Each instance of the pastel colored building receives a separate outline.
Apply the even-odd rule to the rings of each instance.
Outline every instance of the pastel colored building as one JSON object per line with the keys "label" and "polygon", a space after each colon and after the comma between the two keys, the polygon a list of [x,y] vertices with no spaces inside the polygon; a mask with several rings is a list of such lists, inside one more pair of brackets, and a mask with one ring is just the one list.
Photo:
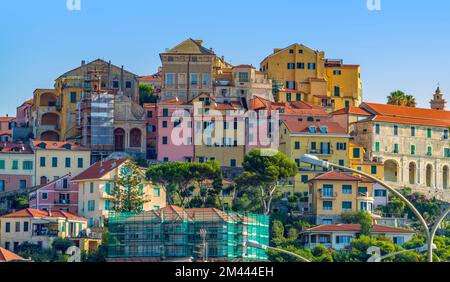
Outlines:
{"label": "pastel colored building", "polygon": [[71,142],[49,141],[32,141],[32,149],[34,152],[34,163],[35,185],[45,184],[69,174],[73,176],[80,173],[90,166],[91,154],[90,149],[83,147]]}
{"label": "pastel colored building", "polygon": [[34,209],[56,211],[64,211],[73,214],[78,215],[78,185],[70,180],[73,178],[69,175],[67,175],[62,177],[47,184],[41,185],[31,191],[29,195],[29,207]]}
{"label": "pastel colored building", "polygon": [[[100,161],[94,164],[73,178],[72,181],[78,185],[78,193],[79,197],[78,204],[78,214],[88,219],[88,223],[89,227],[103,227],[105,221],[109,216],[110,211],[113,209],[112,196],[115,180],[121,174],[121,168],[129,161],[126,159],[119,160],[111,159],[110,160]],[[149,182],[143,182],[138,188],[143,192],[143,196],[148,202],[144,203],[143,210],[149,210],[158,209],[166,206],[166,195],[164,189],[153,185]]]}
{"label": "pastel colored building", "polygon": [[147,155],[147,159],[156,159],[157,157],[156,150],[158,138],[158,131],[157,133],[158,125],[158,113],[157,109],[158,107],[156,103],[145,103],[143,106],[145,111],[146,123],[146,135]]}
{"label": "pastel colored building", "polygon": [[370,103],[363,103],[360,107],[371,114],[367,118],[354,123],[354,142],[364,147],[364,159],[384,163],[384,180],[394,187],[409,187],[416,191],[448,199],[450,195],[450,140],[449,136],[450,122],[450,111],[408,107]]}
{"label": "pastel colored building", "polygon": [[[358,224],[336,224],[332,225],[321,225],[306,230],[300,234],[301,240],[306,248],[313,248],[318,245],[322,245],[327,248],[331,248],[340,251],[350,246],[351,241],[359,237],[361,233],[361,226]],[[401,228],[378,225],[373,225],[371,233],[371,237],[381,236],[389,238],[397,245],[402,245],[411,240],[413,236],[416,232],[411,230]]]}
{"label": "pastel colored building", "polygon": [[[157,108],[158,122],[157,130],[158,134],[157,149],[157,159],[164,162],[175,161],[192,162],[194,159],[193,124],[192,118],[193,112],[193,108],[192,104],[180,101],[175,99],[176,100],[167,100],[159,103]],[[176,129],[180,134],[176,134],[174,129]]]}
{"label": "pastel colored building", "polygon": [[276,97],[277,101],[304,101],[324,107],[327,111],[331,111],[350,106],[359,106],[362,100],[362,83],[360,77],[360,69],[359,65],[350,65],[344,64],[342,60],[333,60],[325,59],[325,52],[313,50],[304,45],[295,43],[285,48],[276,48],[273,53],[265,58],[260,64],[260,70],[268,75],[268,79],[272,79],[276,92]]}
{"label": "pastel colored building", "polygon": [[301,193],[306,197],[308,193],[308,188],[307,181],[324,172],[323,168],[300,162],[301,158],[304,154],[312,154],[323,160],[325,160],[342,165],[349,165],[348,146],[350,138],[346,130],[333,122],[306,121],[301,122],[295,121],[283,121],[280,126],[280,143],[279,150],[298,165],[299,171],[294,180],[289,182],[282,190],[287,194]]}
{"label": "pastel colored building", "polygon": [[30,146],[22,143],[17,143],[7,142],[5,143],[0,143],[0,192],[10,192],[27,189],[35,185],[35,181],[34,175],[35,163],[34,154]]}
{"label": "pastel colored building", "polygon": [[138,82],[139,80],[139,85],[149,85],[153,87],[153,89],[157,95],[158,94],[161,93],[162,87],[162,81],[161,68],[158,68],[158,72],[152,75],[144,76],[139,77]]}
{"label": "pastel colored building", "polygon": [[30,99],[26,101],[16,109],[16,126],[19,127],[30,127],[31,125],[31,108],[33,104],[33,99]]}
{"label": "pastel colored building", "polygon": [[15,123],[16,118],[15,117],[11,117],[5,116],[7,117],[0,117],[0,141],[3,142],[7,142],[12,141],[12,136],[13,130],[16,125],[16,121]]}
{"label": "pastel colored building", "polygon": [[[379,196],[375,193],[374,182],[369,179],[357,175],[353,175],[336,171],[330,171],[315,177],[308,182],[309,188],[309,213],[313,216],[315,224],[333,224],[341,222],[341,217],[343,213],[364,211],[368,212],[374,216],[375,202],[375,195]],[[387,201],[387,196],[385,193],[382,197]],[[376,188],[385,191],[383,187]]]}
{"label": "pastel colored building", "polygon": [[36,244],[45,249],[50,248],[54,239],[59,238],[75,237],[83,230],[87,229],[87,223],[86,219],[63,211],[45,211],[29,208],[21,210],[0,217],[0,246],[3,246],[6,250],[16,251],[19,245],[25,242]]}

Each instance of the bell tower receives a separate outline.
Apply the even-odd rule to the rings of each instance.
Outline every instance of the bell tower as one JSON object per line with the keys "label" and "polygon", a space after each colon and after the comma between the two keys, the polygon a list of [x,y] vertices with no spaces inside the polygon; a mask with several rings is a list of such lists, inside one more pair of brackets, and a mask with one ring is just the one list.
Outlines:
{"label": "bell tower", "polygon": [[447,101],[443,98],[443,95],[440,90],[440,89],[439,85],[436,90],[432,100],[430,101],[431,109],[440,110],[445,110]]}

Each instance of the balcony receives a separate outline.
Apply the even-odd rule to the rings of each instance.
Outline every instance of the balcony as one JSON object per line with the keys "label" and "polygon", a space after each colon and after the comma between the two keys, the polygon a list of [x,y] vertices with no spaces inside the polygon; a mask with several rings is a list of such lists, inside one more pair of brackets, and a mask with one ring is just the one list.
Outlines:
{"label": "balcony", "polygon": [[65,205],[70,204],[71,200],[70,202],[70,199],[58,199],[60,200],[55,200],[54,203],[56,205]]}
{"label": "balcony", "polygon": [[331,150],[323,150],[311,149],[307,151],[308,154],[319,155],[333,155],[333,150],[329,149]]}
{"label": "balcony", "polygon": [[329,193],[325,193],[319,192],[320,194],[320,199],[325,200],[333,200],[337,198],[338,194],[337,192]]}
{"label": "balcony", "polygon": [[370,193],[358,193],[357,200],[363,201],[372,202],[374,201],[374,197],[370,195],[368,194]]}
{"label": "balcony", "polygon": [[56,125],[43,125],[39,126],[39,130],[42,132],[49,131],[59,131],[60,129],[59,125],[55,124]]}

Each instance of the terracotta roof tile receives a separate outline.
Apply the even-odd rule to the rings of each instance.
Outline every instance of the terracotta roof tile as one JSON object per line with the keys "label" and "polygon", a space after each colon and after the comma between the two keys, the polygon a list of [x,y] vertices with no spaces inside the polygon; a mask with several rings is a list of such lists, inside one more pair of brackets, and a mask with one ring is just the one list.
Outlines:
{"label": "terracotta roof tile", "polygon": [[6,262],[18,260],[25,260],[25,259],[19,256],[12,252],[1,247],[0,248],[0,262]]}
{"label": "terracotta roof tile", "polygon": [[404,124],[420,125],[424,125],[440,127],[450,127],[450,120],[441,119],[441,120],[422,119],[412,118],[399,117],[391,116],[381,116],[377,115],[371,120],[379,122],[395,123]]}
{"label": "terracotta roof tile", "polygon": [[16,119],[15,117],[0,117],[0,122],[8,122],[12,121]]}
{"label": "terracotta roof tile", "polygon": [[70,213],[61,211],[47,211],[34,209],[30,208],[27,208],[11,213],[1,216],[4,218],[15,218],[30,217],[35,218],[56,217],[63,217],[69,219],[82,220],[86,220],[86,219]]}
{"label": "terracotta roof tile", "polygon": [[362,115],[367,116],[371,116],[371,114],[362,108],[356,107],[350,106],[352,107],[348,107],[337,110],[331,113],[332,115],[349,114]]}
{"label": "terracotta roof tile", "polygon": [[[307,122],[287,121],[283,121],[287,127],[291,134],[305,134],[328,135],[347,135],[346,129],[342,128],[338,123],[332,122]],[[319,129],[325,126],[327,129],[327,133],[322,133]],[[313,126],[317,129],[315,133],[310,133],[310,127]]]}
{"label": "terracotta roof tile", "polygon": [[128,159],[122,159],[118,160],[99,161],[92,165],[88,168],[73,178],[72,181],[78,181],[87,180],[98,179],[102,177],[125,162]]}
{"label": "terracotta roof tile", "polygon": [[36,141],[32,141],[32,145],[33,149],[37,149],[38,150],[43,148],[39,148],[41,144],[45,144],[45,149],[50,150],[69,150],[65,147],[70,144],[70,150],[80,150],[87,151],[90,149],[86,147],[83,147],[72,142],[52,141],[48,141],[34,140]]}
{"label": "terracotta roof tile", "polygon": [[26,144],[21,143],[7,142],[0,142],[0,154],[4,153],[7,154],[33,154],[33,152],[30,146]]}
{"label": "terracotta roof tile", "polygon": [[372,103],[362,103],[361,107],[377,115],[410,118],[420,119],[443,120],[450,120],[450,111],[436,110],[433,109],[417,108],[402,106]]}

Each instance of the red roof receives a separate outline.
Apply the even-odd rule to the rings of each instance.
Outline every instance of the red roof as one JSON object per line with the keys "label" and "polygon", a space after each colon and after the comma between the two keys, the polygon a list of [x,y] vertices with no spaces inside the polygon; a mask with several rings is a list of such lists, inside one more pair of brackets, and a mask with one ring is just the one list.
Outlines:
{"label": "red roof", "polygon": [[335,111],[331,113],[332,115],[349,114],[362,115],[367,116],[371,116],[371,114],[365,110],[361,108],[352,106],[344,108]]}
{"label": "red roof", "polygon": [[232,68],[253,68],[254,70],[255,67],[251,65],[246,64],[243,64],[235,66]]}
{"label": "red roof", "polygon": [[30,208],[26,208],[26,209],[21,210],[1,216],[4,218],[21,218],[25,217],[38,218],[52,217],[57,218],[63,217],[69,219],[82,220],[86,220],[86,219],[70,213],[62,211],[47,211],[34,209]]}
{"label": "red roof", "polygon": [[30,146],[22,143],[6,142],[0,142],[0,154],[2,153],[15,154],[33,154],[33,152]]}
{"label": "red roof", "polygon": [[408,118],[389,116],[376,116],[371,120],[379,122],[395,123],[404,124],[420,125],[424,125],[440,127],[449,127],[450,125],[450,120],[441,119],[441,120],[420,119],[412,118]]}
{"label": "red roof", "polygon": [[[291,134],[305,134],[328,135],[347,135],[346,129],[342,128],[338,123],[334,122],[303,122],[291,121],[283,121],[287,127]],[[311,125],[316,128],[316,132],[311,134],[310,130]],[[320,129],[323,127],[327,127],[327,133],[322,133]]]}
{"label": "red roof", "polygon": [[117,160],[111,159],[113,160],[103,161],[99,161],[94,164],[73,178],[72,181],[78,181],[87,180],[98,179],[102,177],[116,168],[126,161],[128,159],[123,159]]}
{"label": "red roof", "polygon": [[372,182],[374,182],[366,178],[362,177],[358,175],[354,175],[333,170],[319,175],[310,180],[311,181],[321,180],[332,181],[355,181]]}
{"label": "red roof", "polygon": [[9,122],[15,120],[15,117],[0,117],[0,122]]}
{"label": "red roof", "polygon": [[162,105],[191,105],[191,104],[186,102],[174,99],[173,100],[169,100],[160,102],[159,104]]}
{"label": "red roof", "polygon": [[6,136],[4,135],[9,136],[11,137],[12,135],[11,131],[8,131],[0,130],[0,136]]}
{"label": "red roof", "polygon": [[159,74],[156,74],[152,75],[139,77],[139,81],[156,82],[162,82],[162,78]]}
{"label": "red roof", "polygon": [[32,147],[35,149],[41,149],[40,146],[41,144],[45,144],[45,149],[48,150],[69,150],[66,146],[69,145],[71,150],[89,150],[89,148],[85,147],[83,147],[72,142],[52,141],[47,141],[35,140],[37,141],[32,141]]}
{"label": "red roof", "polygon": [[446,120],[450,121],[450,111],[439,110],[420,108],[409,107],[384,104],[368,103],[364,103],[360,106],[377,115],[398,117],[413,118],[417,119],[440,120]]}
{"label": "red roof", "polygon": [[0,262],[6,262],[18,260],[25,260],[25,259],[19,256],[12,252],[1,247],[0,248]]}
{"label": "red roof", "polygon": [[[328,225],[322,225],[307,229],[306,231],[309,232],[360,232],[361,228],[360,224],[332,224]],[[414,231],[405,229],[386,226],[378,225],[373,225],[371,234],[372,233],[415,233]]]}

